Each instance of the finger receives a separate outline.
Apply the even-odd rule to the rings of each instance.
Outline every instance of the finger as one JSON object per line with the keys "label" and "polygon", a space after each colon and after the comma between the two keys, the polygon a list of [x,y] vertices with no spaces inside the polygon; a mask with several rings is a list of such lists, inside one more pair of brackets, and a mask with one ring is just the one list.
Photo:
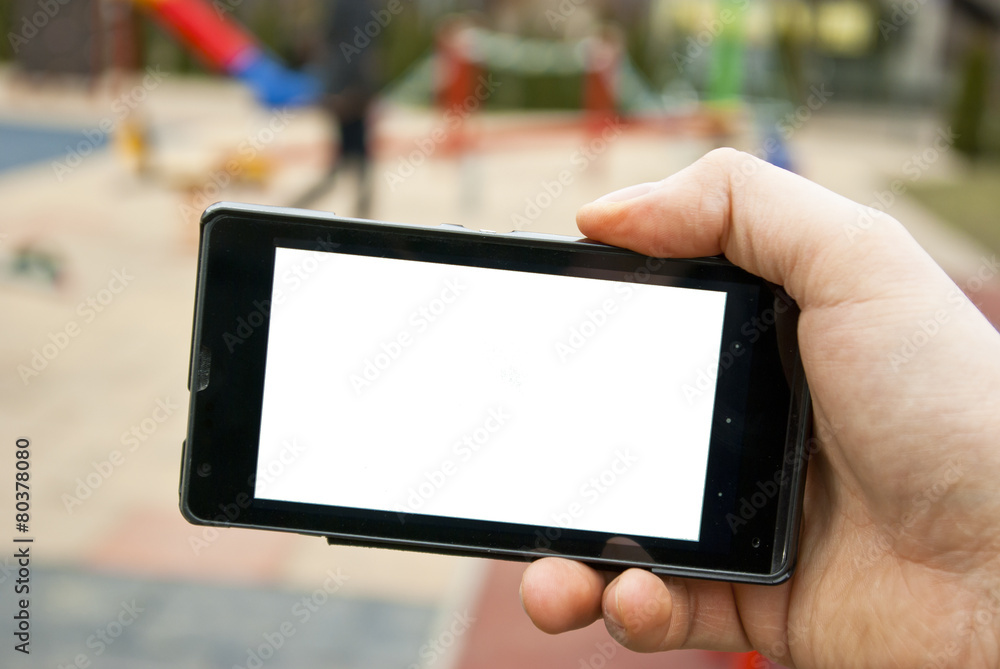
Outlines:
{"label": "finger", "polygon": [[[928,270],[943,279],[941,272],[898,222],[885,214],[850,201],[796,175],[733,149],[715,150],[687,168],[663,181],[635,186],[611,194],[581,208],[576,219],[582,232],[594,239],[658,257],[695,257],[724,253],[729,260],[751,272],[783,286],[803,306],[823,306],[882,294],[892,284],[913,292],[913,279],[926,280]],[[870,262],[873,251],[879,252],[880,263]]]}
{"label": "finger", "polygon": [[520,592],[522,606],[534,624],[545,633],[554,634],[585,627],[601,617],[601,597],[607,582],[600,573],[580,563],[560,558],[545,558],[529,565],[523,574]]}
{"label": "finger", "polygon": [[645,570],[631,569],[618,576],[605,590],[602,606],[606,626],[612,637],[628,648],[641,652],[653,652],[686,648],[700,648],[727,651],[748,651],[751,646],[741,623],[732,587],[725,583],[672,578],[663,579]]}

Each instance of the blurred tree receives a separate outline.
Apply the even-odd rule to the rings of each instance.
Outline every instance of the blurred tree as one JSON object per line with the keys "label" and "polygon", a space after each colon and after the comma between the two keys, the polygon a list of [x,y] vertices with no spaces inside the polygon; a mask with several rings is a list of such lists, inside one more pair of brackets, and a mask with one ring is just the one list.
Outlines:
{"label": "blurred tree", "polygon": [[184,48],[172,37],[164,32],[162,28],[143,13],[140,16],[140,42],[143,46],[142,60],[146,63],[155,64],[165,71],[186,74],[206,71],[192,54]]}
{"label": "blurred tree", "polygon": [[649,22],[629,22],[625,27],[625,44],[627,53],[638,71],[648,80],[660,85],[666,82],[658,81],[662,75],[661,68],[651,44],[652,38]]}
{"label": "blurred tree", "polygon": [[434,42],[434,22],[420,12],[418,6],[412,3],[404,3],[403,11],[384,28],[383,39],[379,41],[380,57],[380,73],[382,85],[394,80],[401,76],[423,57],[431,53]]}
{"label": "blurred tree", "polygon": [[9,36],[13,31],[12,19],[13,9],[12,3],[4,2],[0,2],[0,33],[3,37],[0,41],[0,60],[9,60],[14,56]]}
{"label": "blurred tree", "polygon": [[966,51],[961,73],[961,84],[952,117],[952,125],[956,134],[955,147],[967,155],[974,157],[980,156],[984,151],[983,130],[988,102],[990,75],[990,61],[993,42],[990,29],[985,27],[977,27]]}
{"label": "blurred tree", "polygon": [[806,95],[806,80],[805,69],[806,51],[805,44],[809,21],[806,7],[794,1],[780,0],[775,2],[776,36],[776,49],[780,60],[789,97],[793,102],[798,103],[804,100]]}
{"label": "blurred tree", "polygon": [[286,12],[285,3],[277,2],[256,2],[247,7],[241,14],[249,29],[261,43],[269,48],[284,61],[286,61],[290,51],[285,21]]}

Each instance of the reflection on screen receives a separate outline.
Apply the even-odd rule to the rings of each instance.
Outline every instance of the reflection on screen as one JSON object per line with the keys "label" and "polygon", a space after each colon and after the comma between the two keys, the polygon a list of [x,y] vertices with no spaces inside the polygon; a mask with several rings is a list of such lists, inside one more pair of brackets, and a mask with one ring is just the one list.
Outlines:
{"label": "reflection on screen", "polygon": [[[698,541],[726,295],[719,292],[279,248],[276,253],[256,489],[257,498]],[[696,378],[703,393],[684,394]]]}

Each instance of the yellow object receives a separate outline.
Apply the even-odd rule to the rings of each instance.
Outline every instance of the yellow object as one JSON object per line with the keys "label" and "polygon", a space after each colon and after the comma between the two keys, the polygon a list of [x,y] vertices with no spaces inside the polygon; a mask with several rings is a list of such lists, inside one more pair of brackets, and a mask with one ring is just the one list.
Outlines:
{"label": "yellow object", "polygon": [[875,24],[875,19],[868,5],[857,0],[839,0],[822,4],[818,8],[816,25],[818,41],[821,47],[833,53],[849,56],[861,56],[868,52],[873,44]]}
{"label": "yellow object", "polygon": [[148,165],[149,149],[147,138],[147,133],[144,123],[133,115],[121,122],[115,136],[115,144],[118,151],[133,170],[138,173],[143,173]]}
{"label": "yellow object", "polygon": [[799,0],[775,2],[774,7],[775,22],[779,33],[786,35],[799,42],[807,42],[812,39],[814,32],[814,16],[810,6]]}
{"label": "yellow object", "polygon": [[232,154],[221,161],[220,167],[231,175],[234,183],[239,183],[261,187],[266,186],[273,172],[273,161],[263,155],[257,154],[250,157],[239,154]]}

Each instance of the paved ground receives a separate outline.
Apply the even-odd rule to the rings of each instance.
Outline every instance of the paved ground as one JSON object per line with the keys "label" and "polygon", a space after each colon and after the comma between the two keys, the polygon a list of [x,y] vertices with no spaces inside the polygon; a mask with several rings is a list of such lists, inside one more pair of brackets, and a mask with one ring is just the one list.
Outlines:
{"label": "paved ground", "polygon": [[[59,89],[24,90],[0,71],[0,123],[70,134],[78,139],[55,167],[50,159],[0,172],[0,306],[6,326],[0,342],[0,443],[11,445],[18,435],[32,438],[33,557],[39,593],[33,604],[38,659],[13,665],[9,636],[0,641],[2,666],[68,666],[77,650],[98,666],[248,667],[252,653],[289,619],[294,631],[266,666],[391,667],[416,666],[593,666],[606,638],[599,626],[557,641],[528,627],[516,603],[517,566],[409,553],[328,547],[319,539],[236,530],[208,534],[183,522],[176,508],[180,445],[185,425],[185,385],[194,279],[197,211],[219,198],[288,205],[324,174],[326,121],[312,110],[275,115],[256,109],[244,91],[225,82],[166,80],[123,119],[110,111],[113,94]],[[592,141],[563,117],[496,116],[472,121],[483,134],[483,151],[461,159],[426,141],[438,122],[434,115],[386,109],[380,124],[373,217],[423,224],[450,222],[505,231],[527,222],[529,229],[576,234],[573,213],[579,204],[618,187],[663,176],[691,162],[713,145],[705,136],[610,128],[605,143]],[[792,136],[791,151],[800,172],[847,196],[870,204],[938,132],[934,119],[918,115],[907,118],[840,109],[807,121]],[[978,290],[969,281],[987,251],[950,231],[917,205],[901,197],[891,208],[945,268],[992,310],[1000,291],[995,277]],[[106,142],[93,129],[140,120],[150,131],[149,177],[136,176],[117,147],[93,148]],[[217,187],[227,160],[249,146],[266,178]],[[333,577],[340,583],[313,623],[302,623],[291,608]],[[113,627],[132,599],[146,611],[112,643],[87,642],[97,631]],[[316,207],[352,214],[352,179],[346,176]],[[661,661],[617,651],[607,666],[665,666]],[[918,178],[952,175],[958,167],[945,151]],[[567,169],[572,181],[556,198],[544,198],[546,185]],[[720,666],[728,660],[712,656],[679,656],[683,666]],[[12,480],[12,458],[0,458],[0,481]],[[454,640],[448,631],[470,616],[477,621]],[[17,366],[30,366],[37,352],[39,373],[22,379]],[[124,437],[135,425],[144,432],[138,445]],[[0,588],[10,588],[11,572],[0,571]],[[735,141],[752,149],[752,137],[740,132]],[[5,591],[0,610],[5,619],[10,600]],[[55,284],[47,279],[50,266],[57,268]],[[86,300],[111,297],[91,308]]]}

